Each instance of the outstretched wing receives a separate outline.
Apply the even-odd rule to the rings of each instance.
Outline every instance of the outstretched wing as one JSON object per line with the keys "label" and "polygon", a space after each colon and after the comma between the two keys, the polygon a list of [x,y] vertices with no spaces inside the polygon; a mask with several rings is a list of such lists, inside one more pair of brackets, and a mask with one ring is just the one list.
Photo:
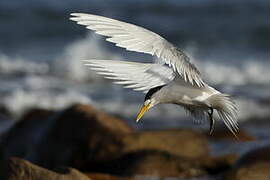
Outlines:
{"label": "outstretched wing", "polygon": [[131,24],[108,18],[100,16],[88,14],[80,13],[71,13],[72,17],[70,19],[77,22],[79,24],[87,26],[87,28],[93,30],[98,34],[103,35],[108,37],[106,40],[115,44],[120,47],[126,48],[127,50],[146,53],[153,55],[155,55],[163,61],[161,62],[168,64],[176,72],[187,82],[200,87],[204,86],[204,83],[197,68],[193,64],[189,62],[189,58],[180,50],[161,36],[144,28]]}
{"label": "outstretched wing", "polygon": [[150,89],[154,87],[163,85],[169,82],[174,79],[175,75],[171,68],[169,68],[161,64],[141,63],[130,62],[126,61],[104,60],[84,60],[84,64],[94,70],[99,74],[103,75],[106,78],[115,80],[115,83],[125,85],[124,88],[131,88],[138,91],[142,91],[146,92]]}

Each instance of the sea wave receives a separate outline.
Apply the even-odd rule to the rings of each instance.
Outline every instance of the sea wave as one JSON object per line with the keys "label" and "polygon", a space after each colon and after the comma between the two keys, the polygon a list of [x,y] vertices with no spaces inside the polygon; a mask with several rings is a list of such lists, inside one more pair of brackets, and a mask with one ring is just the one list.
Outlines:
{"label": "sea wave", "polygon": [[47,62],[40,62],[30,61],[26,59],[19,57],[14,57],[16,58],[10,57],[4,54],[0,54],[0,74],[5,75],[27,74],[48,74],[50,68]]}
{"label": "sea wave", "polygon": [[101,38],[97,36],[92,34],[88,34],[84,39],[77,40],[68,45],[67,46],[62,54],[59,55],[53,63],[53,68],[52,66],[53,71],[57,76],[61,76],[73,80],[80,81],[97,80],[101,79],[92,71],[83,66],[82,60],[91,59],[91,58],[96,59],[122,59],[121,56],[108,50],[101,45]]}
{"label": "sea wave", "polygon": [[212,84],[221,84],[236,85],[257,84],[269,84],[270,82],[270,73],[269,69],[270,67],[270,63],[266,61],[248,60],[242,60],[241,63],[236,64],[232,63],[226,64],[222,63],[218,63],[214,61],[207,61],[202,63],[201,66],[202,71],[206,79]]}
{"label": "sea wave", "polygon": [[[78,90],[68,88],[60,90],[55,90],[55,88],[46,88],[44,87],[40,89],[35,88],[31,89],[22,88],[12,90],[4,96],[0,98],[2,104],[10,110],[13,115],[18,116],[22,114],[26,111],[32,108],[44,108],[48,109],[57,110],[65,108],[75,103],[91,104],[92,105],[99,109],[112,114],[118,115],[129,121],[134,121],[135,118],[139,110],[143,100],[141,101],[131,101],[127,99],[123,99],[117,100],[111,98],[100,100],[102,99],[97,99],[93,100],[89,94]],[[251,99],[240,97],[242,98],[234,98],[235,101],[238,108],[238,117],[239,121],[244,121],[253,118],[259,119],[262,118],[270,117],[269,104],[263,104],[258,102]],[[169,105],[165,104],[163,105],[159,105],[149,111],[144,117],[145,119],[153,121],[161,121],[165,119],[168,123],[184,120],[191,119],[186,113],[184,109],[176,105]],[[98,91],[105,91],[109,88],[103,87],[105,88],[98,89]],[[120,92],[117,96],[121,96]]]}
{"label": "sea wave", "polygon": [[[222,61],[218,61],[215,59],[210,60],[205,60],[202,62],[196,59],[195,62],[198,66],[198,69],[204,73],[202,73],[207,82],[214,84],[240,85],[251,84],[270,84],[270,70],[269,72],[270,65],[269,61],[265,60],[250,59],[246,60],[241,60],[229,61],[232,63],[225,63]],[[82,81],[92,79],[91,77],[98,78],[93,73],[93,72],[82,66],[81,60],[88,59],[114,59],[119,60],[128,59],[131,57],[123,57],[121,54],[113,52],[109,49],[102,47],[104,39],[103,39],[93,34],[89,34],[85,39],[78,40],[68,45],[62,55],[55,61],[56,65],[53,66],[58,68],[54,71],[61,73],[66,77]],[[136,61],[140,62],[140,58]],[[125,51],[123,48],[123,52]]]}
{"label": "sea wave", "polygon": [[15,116],[19,116],[25,112],[26,111],[32,108],[42,108],[55,110],[59,110],[64,108],[75,103],[80,103],[89,104],[91,103],[91,99],[87,96],[84,94],[82,94],[77,91],[72,90],[62,91],[58,93],[54,91],[54,92],[46,90],[41,91],[39,90],[32,90],[16,89],[11,91],[8,95],[7,93],[4,98],[1,98],[1,104],[8,108],[11,113]]}
{"label": "sea wave", "polygon": [[[37,107],[55,109],[60,109],[74,103],[83,103],[92,104],[101,109],[114,114],[119,114],[127,118],[134,118],[139,108],[141,102],[123,99],[116,101],[112,100],[111,94],[107,95],[108,99],[104,99],[96,98],[92,100],[92,94],[87,93],[88,89],[83,86],[89,85],[89,91],[93,90],[97,91],[95,96],[99,97],[107,92],[109,88],[113,87],[110,81],[105,81],[102,77],[98,76],[92,71],[83,66],[81,60],[94,58],[107,59],[128,59],[131,57],[125,57],[120,54],[121,50],[116,52],[104,47],[104,39],[92,34],[88,34],[85,38],[77,40],[67,46],[54,60],[44,61],[32,61],[22,58],[14,58],[4,55],[0,55],[0,74],[5,75],[12,78],[4,79],[0,79],[1,83],[8,85],[7,88],[0,88],[1,97],[0,98],[2,104],[7,107],[15,114],[20,114],[30,108]],[[200,62],[196,60],[195,61],[207,81],[213,85],[222,85],[225,87],[236,87],[244,85],[248,86],[252,84],[262,84],[266,85],[270,83],[270,72],[268,71],[270,64],[265,61],[261,61],[251,60],[225,64],[214,59]],[[239,108],[239,119],[243,120],[253,116],[270,116],[268,105],[261,104],[245,95],[236,98],[236,102]],[[151,110],[146,117],[155,119],[158,117],[164,116],[169,119],[187,119],[185,111],[179,109],[179,107],[164,105]],[[123,91],[116,90],[115,94],[123,97]],[[94,84],[102,84],[102,86],[93,88]],[[18,76],[23,73],[25,76]]]}
{"label": "sea wave", "polygon": [[[102,78],[94,73],[94,72],[83,66],[82,60],[89,59],[108,59],[117,60],[130,59],[130,57],[124,57],[121,55],[121,51],[113,52],[109,49],[104,47],[104,39],[101,38],[93,34],[89,34],[85,38],[77,40],[67,45],[63,52],[60,53],[54,60],[42,61],[43,62],[30,60],[19,58],[15,58],[9,57],[3,54],[0,54],[0,74],[14,75],[19,74],[29,74],[50,75],[60,77],[66,79],[84,82],[85,81],[94,80],[100,81]],[[237,61],[230,60],[230,64],[223,61],[219,61],[215,59],[202,61],[194,59],[191,54],[191,58],[195,63],[207,82],[214,85],[218,85],[222,84],[231,85],[266,84],[270,84],[270,63],[266,60],[262,60],[252,59]],[[138,57],[137,62],[141,61]]]}

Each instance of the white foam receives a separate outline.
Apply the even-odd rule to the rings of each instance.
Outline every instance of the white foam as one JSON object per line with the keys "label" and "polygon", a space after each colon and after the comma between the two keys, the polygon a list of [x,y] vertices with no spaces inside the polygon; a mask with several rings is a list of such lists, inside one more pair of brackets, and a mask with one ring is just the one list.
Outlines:
{"label": "white foam", "polygon": [[[77,40],[68,45],[62,53],[53,60],[49,61],[31,61],[21,58],[12,58],[2,54],[0,54],[0,73],[5,74],[15,74],[24,73],[29,74],[52,75],[75,81],[100,81],[104,79],[100,76],[96,75],[96,73],[83,65],[82,60],[89,59],[115,59],[119,60],[124,59],[128,60],[130,57],[122,57],[121,54],[115,53],[104,47],[104,39],[92,33],[86,36],[85,38]],[[224,84],[234,86],[250,84],[270,84],[270,63],[266,61],[254,59],[244,60],[239,61],[235,60],[236,63],[227,63],[223,61],[218,61],[215,59],[205,61],[195,60],[192,56],[195,50],[190,46],[186,52],[192,52],[188,54],[201,72],[205,80],[211,84]],[[135,60],[140,61],[140,58]]]}
{"label": "white foam", "polygon": [[45,62],[38,62],[30,61],[20,58],[12,58],[2,54],[0,54],[0,73],[3,74],[19,74],[23,73],[32,74],[47,74],[49,71],[49,65]]}
{"label": "white foam", "polygon": [[[19,79],[19,85],[17,81],[3,81],[3,83],[16,84],[16,86],[8,86],[8,93],[4,96],[0,98],[1,102],[9,108],[14,114],[19,114],[30,108],[37,107],[53,109],[60,109],[65,107],[74,103],[90,103],[110,113],[117,113],[127,117],[135,117],[140,107],[140,103],[123,100],[118,102],[112,101],[109,99],[104,102],[93,102],[86,93],[81,92],[84,81],[92,80],[98,82],[104,78],[97,76],[94,72],[88,69],[82,64],[81,60],[94,58],[107,59],[123,59],[121,56],[107,49],[100,43],[105,41],[98,36],[90,34],[83,39],[78,40],[68,45],[63,53],[58,56],[54,62],[36,62],[21,58],[12,58],[4,55],[0,55],[0,73],[9,75],[12,74],[24,73],[28,75],[23,78]],[[228,87],[232,87],[240,85],[251,84],[270,84],[270,63],[260,62],[254,60],[242,61],[238,65],[221,63],[211,60],[204,62],[197,61],[196,63],[206,80],[212,84],[224,84]],[[270,116],[268,112],[269,107],[255,102],[254,100],[242,98],[236,100],[239,111],[239,119],[242,120],[255,116],[259,117],[266,116]],[[165,117],[169,119],[185,119],[188,117],[183,110],[176,106],[163,105],[156,108],[147,113],[147,118]],[[110,81],[102,81],[102,83],[108,83],[98,90],[97,95],[99,92],[106,93],[112,86]],[[118,95],[123,97],[121,90]],[[76,85],[72,83],[79,81]],[[7,88],[2,91],[7,91]]]}
{"label": "white foam", "polygon": [[19,116],[20,115],[27,110],[33,108],[38,108],[53,109],[57,110],[65,108],[70,105],[71,105],[75,103],[81,103],[90,104],[91,100],[85,95],[75,91],[70,90],[65,92],[57,93],[49,92],[51,91],[30,90],[16,89],[18,90],[14,90],[8,95],[7,95],[1,100],[4,105],[12,112],[12,114]]}
{"label": "white foam", "polygon": [[242,99],[237,99],[236,102],[237,106],[239,110],[238,111],[238,116],[240,121],[243,120],[247,120],[250,118],[262,118],[262,119],[266,117],[270,117],[270,110],[269,112],[270,105],[264,104],[259,103],[254,101],[255,100],[240,98]]}
{"label": "white foam", "polygon": [[[139,102],[133,98],[128,99],[127,96],[120,95],[122,91],[115,95],[120,97],[118,98],[114,97],[102,100],[98,99],[95,101],[91,100],[87,92],[87,87],[86,91],[79,88],[72,88],[81,83],[74,84],[69,82],[63,83],[61,79],[43,76],[28,76],[22,79],[21,87],[9,90],[5,95],[1,97],[1,103],[5,105],[14,115],[19,115],[29,109],[39,107],[49,109],[62,109],[75,103],[80,103],[91,104],[100,109],[113,114],[118,114],[128,119],[135,119],[136,116],[141,106],[142,102]],[[261,118],[270,116],[269,105],[257,103],[253,99],[241,98],[235,98],[235,101],[239,110],[238,118],[241,121],[254,117]],[[176,105],[169,105],[159,105],[147,112],[145,118],[156,120],[163,119],[177,121],[191,119],[181,107]],[[106,94],[107,90],[113,87],[109,84],[103,86],[95,87],[95,91],[94,94],[97,95],[101,92]],[[94,88],[94,84],[90,86]],[[139,95],[133,94],[137,97]],[[127,90],[125,93],[129,93]]]}
{"label": "white foam", "polygon": [[212,84],[222,84],[235,85],[256,84],[269,84],[270,82],[270,70],[269,72],[270,67],[270,63],[264,62],[259,62],[255,60],[250,60],[246,61],[242,60],[240,65],[230,64],[218,63],[215,61],[207,61],[200,64],[200,68],[198,69],[202,69],[203,75],[207,81],[211,83]]}
{"label": "white foam", "polygon": [[[266,61],[254,59],[244,60],[235,60],[236,63],[229,63],[218,61],[215,59],[205,61],[193,60],[192,55],[189,55],[196,64],[198,68],[208,83],[213,84],[239,85],[252,84],[270,84],[270,64]],[[93,80],[102,80],[101,76],[97,76],[92,70],[90,70],[83,66],[81,60],[90,59],[115,59],[119,60],[124,59],[130,59],[127,57],[123,57],[119,54],[112,52],[104,47],[104,41],[101,37],[94,34],[90,34],[84,39],[78,40],[68,45],[62,55],[60,55],[55,63],[56,72],[67,78],[78,81]],[[193,51],[190,47],[188,52]],[[140,62],[140,59],[136,60]]]}
{"label": "white foam", "polygon": [[116,54],[111,52],[105,48],[100,43],[104,41],[104,40],[101,41],[99,36],[91,34],[89,34],[85,39],[81,39],[74,42],[70,44],[66,47],[64,52],[58,57],[56,59],[53,67],[55,68],[54,71],[55,72],[63,77],[73,80],[79,81],[92,80],[100,80],[101,78],[102,77],[96,75],[96,73],[84,66],[83,65],[82,60],[91,59],[123,59],[118,55]]}

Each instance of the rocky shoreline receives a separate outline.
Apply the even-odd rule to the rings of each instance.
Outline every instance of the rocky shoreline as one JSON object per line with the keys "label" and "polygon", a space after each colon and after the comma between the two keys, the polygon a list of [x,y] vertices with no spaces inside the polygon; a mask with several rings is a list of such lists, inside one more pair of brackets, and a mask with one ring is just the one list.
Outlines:
{"label": "rocky shoreline", "polygon": [[201,178],[234,180],[259,179],[270,178],[270,159],[267,153],[270,149],[270,145],[260,148],[254,147],[254,150],[246,154],[240,156],[238,152],[218,156],[214,156],[210,153],[209,146],[209,140],[219,140],[234,141],[239,144],[242,141],[254,141],[257,139],[244,131],[240,131],[238,141],[228,134],[228,132],[223,130],[217,130],[212,137],[206,133],[198,132],[194,130],[188,129],[144,130],[143,131],[135,130],[123,120],[100,111],[89,105],[76,104],[68,108],[60,111],[54,111],[42,109],[33,109],[27,113],[7,131],[1,135],[0,158],[0,180],[22,180],[26,179],[39,180],[63,179],[82,180],[130,180],[135,179],[139,176],[165,178],[169,177],[182,178]]}

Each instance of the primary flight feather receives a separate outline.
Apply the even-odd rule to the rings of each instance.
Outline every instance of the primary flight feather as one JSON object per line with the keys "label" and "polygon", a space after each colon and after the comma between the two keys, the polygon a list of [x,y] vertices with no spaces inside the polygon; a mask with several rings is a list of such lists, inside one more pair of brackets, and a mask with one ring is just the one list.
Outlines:
{"label": "primary flight feather", "polygon": [[179,49],[158,34],[141,27],[128,23],[96,15],[81,13],[72,13],[70,19],[77,22],[78,24],[83,25],[99,34],[107,37],[106,40],[130,51],[146,53],[158,57],[160,61],[152,63],[138,63],[125,61],[105,60],[84,60],[85,65],[96,71],[105,77],[113,80],[118,84],[123,84],[127,88],[146,92],[145,101],[143,106],[137,118],[138,121],[147,110],[156,105],[162,103],[170,103],[180,105],[190,112],[190,114],[198,118],[203,118],[207,117],[210,121],[210,134],[213,130],[214,125],[213,110],[217,110],[219,117],[223,120],[225,124],[234,135],[238,131],[237,114],[237,110],[235,105],[228,95],[221,93],[208,85],[203,81],[199,71],[190,61],[188,57]]}

